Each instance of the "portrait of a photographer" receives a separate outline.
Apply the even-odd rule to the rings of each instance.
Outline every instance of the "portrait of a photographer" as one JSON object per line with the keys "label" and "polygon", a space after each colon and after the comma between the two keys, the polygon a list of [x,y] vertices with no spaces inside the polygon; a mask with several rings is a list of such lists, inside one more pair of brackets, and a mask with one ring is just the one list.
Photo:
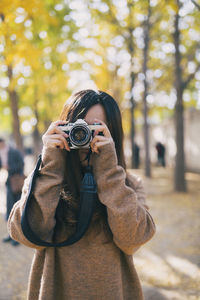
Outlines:
{"label": "portrait of a photographer", "polygon": [[[35,182],[26,216],[32,231],[43,243],[35,243],[33,238],[31,242],[22,229],[21,221],[29,192],[31,174],[25,181],[21,198],[14,206],[10,215],[8,227],[12,238],[25,245],[36,249],[29,278],[28,295],[28,300],[68,300],[98,300],[103,299],[108,300],[143,300],[143,295],[141,285],[134,264],[132,254],[141,246],[151,239],[155,232],[155,224],[149,212],[149,208],[145,203],[145,194],[141,179],[135,175],[131,175],[126,171],[126,167],[123,148],[123,133],[121,115],[117,102],[105,92],[89,90],[83,90],[73,95],[66,103],[61,113],[60,120],[52,123],[42,138],[43,142],[42,157],[38,175]],[[97,198],[88,227],[77,241],[65,246],[58,245],[75,234],[80,229],[77,225],[79,218],[87,218],[88,206],[81,215],[80,210],[81,186],[87,167],[90,167],[97,189]],[[90,190],[83,196],[89,199]]]}

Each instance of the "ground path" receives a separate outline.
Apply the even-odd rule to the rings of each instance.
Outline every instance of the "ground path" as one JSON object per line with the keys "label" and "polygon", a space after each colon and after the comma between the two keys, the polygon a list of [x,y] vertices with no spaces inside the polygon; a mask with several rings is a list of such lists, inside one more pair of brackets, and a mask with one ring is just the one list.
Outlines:
{"label": "ground path", "polygon": [[[144,292],[146,300],[200,300],[200,241],[199,237],[200,227],[200,175],[188,173],[186,174],[187,178],[189,193],[185,194],[173,192],[172,173],[171,169],[155,168],[153,171],[153,179],[144,179],[148,197],[147,203],[150,207],[150,211],[154,218],[157,228],[157,232],[154,238],[137,252],[134,256],[134,261],[143,285]],[[1,243],[0,250],[0,300],[26,300],[26,290],[31,261],[34,251],[21,245],[17,247]],[[5,190],[3,186],[3,182],[6,174],[0,171],[0,241],[6,233],[6,224],[3,218],[3,214],[5,202]],[[136,172],[142,176],[142,170]]]}
{"label": "ground path", "polygon": [[153,169],[153,179],[145,179],[145,185],[148,196],[147,201],[157,226],[157,232],[154,238],[137,252],[134,259],[138,271],[143,283],[146,296],[146,300],[160,300],[164,299],[177,300],[200,300],[200,240],[199,236],[200,230],[200,174],[186,173],[188,189],[188,194],[173,192],[173,177],[172,170],[160,168]]}

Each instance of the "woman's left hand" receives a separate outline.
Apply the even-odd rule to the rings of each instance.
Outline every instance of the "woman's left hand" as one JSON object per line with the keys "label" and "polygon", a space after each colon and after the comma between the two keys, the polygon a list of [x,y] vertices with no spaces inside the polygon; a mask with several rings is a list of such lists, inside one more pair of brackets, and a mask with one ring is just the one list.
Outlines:
{"label": "woman's left hand", "polygon": [[[96,119],[95,120],[96,123],[100,123],[102,125],[97,125],[97,127],[94,133],[94,137],[92,140],[90,144],[92,152],[94,152],[98,154],[100,153],[100,148],[105,145],[113,142],[113,140],[109,130],[107,126],[103,121]],[[98,135],[101,131],[103,133],[103,137],[102,135]]]}

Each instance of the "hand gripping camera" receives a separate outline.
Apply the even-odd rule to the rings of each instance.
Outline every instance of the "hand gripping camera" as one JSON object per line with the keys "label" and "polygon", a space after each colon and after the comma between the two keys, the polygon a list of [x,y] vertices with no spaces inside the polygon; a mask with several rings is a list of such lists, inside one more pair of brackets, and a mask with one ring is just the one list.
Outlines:
{"label": "hand gripping camera", "polygon": [[[74,123],[69,123],[66,125],[64,125],[60,124],[59,126],[65,133],[69,135],[69,137],[67,139],[68,144],[71,150],[72,149],[81,149],[85,148],[88,149],[90,145],[90,143],[94,136],[94,132],[96,128],[97,125],[102,125],[98,123],[91,124],[93,125],[88,125],[83,119],[79,119]],[[99,135],[103,135],[102,131],[101,133],[100,131]]]}

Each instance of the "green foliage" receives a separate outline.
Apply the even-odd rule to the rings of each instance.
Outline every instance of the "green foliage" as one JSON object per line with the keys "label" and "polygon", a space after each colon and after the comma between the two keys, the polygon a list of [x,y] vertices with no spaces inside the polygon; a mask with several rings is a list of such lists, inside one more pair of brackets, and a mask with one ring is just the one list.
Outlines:
{"label": "green foliage", "polygon": [[[72,77],[84,72],[79,82],[82,88],[82,78],[87,75],[99,89],[108,91],[116,98],[122,109],[125,130],[127,134],[130,129],[130,118],[129,111],[131,62],[136,75],[134,93],[136,104],[136,119],[140,122],[142,115],[142,92],[143,76],[142,72],[143,54],[143,25],[147,14],[148,0],[98,1],[89,0],[59,1],[48,0],[40,1],[36,0],[28,1],[15,0],[11,1],[3,0],[0,3],[1,26],[0,31],[0,45],[1,49],[0,66],[0,131],[7,129],[11,132],[12,116],[10,110],[10,102],[8,98],[8,91],[13,90],[17,91],[21,125],[28,120],[32,127],[29,131],[25,132],[22,125],[22,134],[32,132],[36,123],[41,133],[46,129],[47,124],[53,120],[57,119],[64,103],[74,89],[78,89],[78,83],[72,84]],[[200,60],[200,25],[199,10],[189,1],[180,1],[181,7],[177,7],[177,1],[173,0],[167,1],[156,0],[151,2],[151,11],[150,44],[148,66],[149,93],[152,97],[148,99],[150,119],[159,114],[161,119],[172,113],[174,102],[173,94],[174,72],[173,21],[175,13],[180,9],[181,28],[181,62],[183,79],[186,80],[195,69]],[[186,88],[185,107],[199,106],[197,90],[199,77],[197,73]],[[8,66],[14,70],[12,80],[8,83],[7,72]],[[29,111],[24,109],[29,106]]]}

